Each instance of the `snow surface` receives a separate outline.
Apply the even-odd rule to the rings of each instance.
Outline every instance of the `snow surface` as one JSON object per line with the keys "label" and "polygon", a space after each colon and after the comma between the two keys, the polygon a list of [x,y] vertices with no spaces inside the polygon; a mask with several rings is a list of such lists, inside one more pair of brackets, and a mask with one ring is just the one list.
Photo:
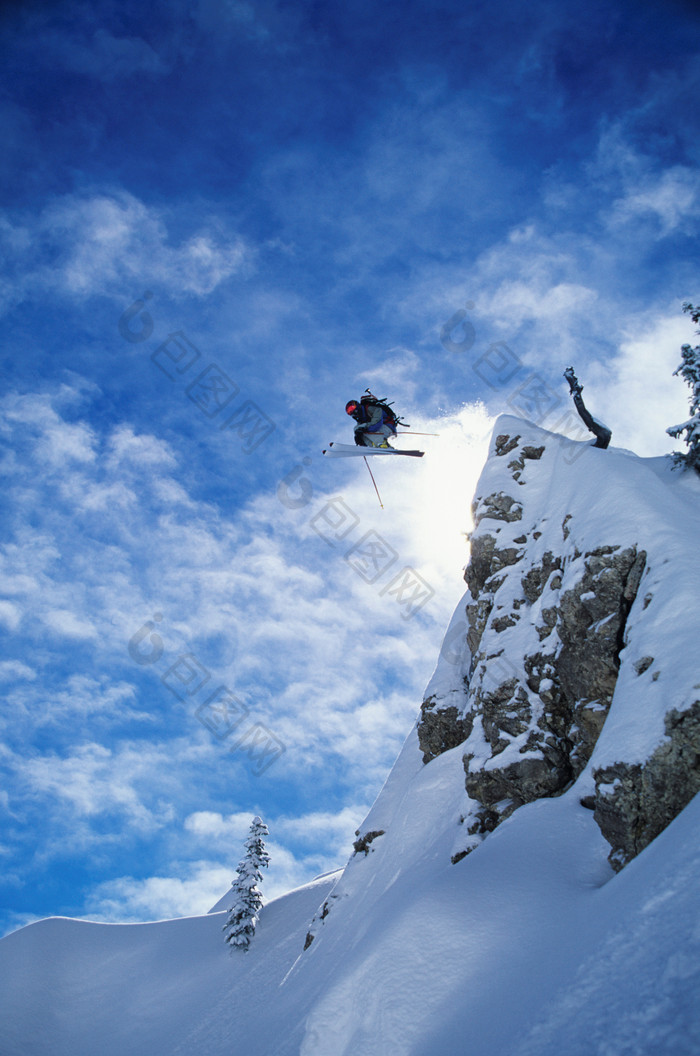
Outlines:
{"label": "snow surface", "polygon": [[[229,953],[221,935],[226,897],[206,916],[138,925],[109,925],[55,918],[33,924],[0,941],[0,1055],[7,1056],[292,1056],[636,1056],[700,1054],[700,796],[696,798],[656,840],[616,876],[606,860],[610,849],[580,797],[592,789],[591,767],[619,759],[645,758],[663,735],[663,712],[671,706],[686,707],[700,686],[692,628],[699,594],[696,547],[700,515],[700,481],[687,474],[669,474],[667,460],[643,460],[623,451],[586,448],[571,460],[572,443],[509,417],[498,421],[494,434],[518,431],[527,443],[547,445],[542,461],[526,468],[522,493],[525,511],[557,522],[573,512],[578,547],[634,543],[649,553],[647,571],[628,622],[628,656],[593,761],[566,794],[523,806],[456,866],[450,861],[467,805],[461,747],[423,765],[414,728],[364,824],[362,834],[382,831],[336,875],[326,876],[265,906],[250,951]],[[430,688],[441,699],[460,692],[465,657],[455,656],[460,602]],[[490,458],[477,494],[493,493],[506,460]],[[665,658],[638,676],[632,663],[646,655]],[[307,951],[302,950],[310,926],[315,936]]]}
{"label": "snow surface", "polygon": [[250,951],[229,951],[222,932],[227,912],[142,924],[107,924],[57,918],[36,922],[4,938],[0,944],[0,1054],[6,1056],[139,1056],[182,1053],[203,1056],[216,1053],[273,1051],[279,1022],[268,1018],[268,1003],[302,946],[309,920],[334,881],[331,875],[275,900],[263,909]]}

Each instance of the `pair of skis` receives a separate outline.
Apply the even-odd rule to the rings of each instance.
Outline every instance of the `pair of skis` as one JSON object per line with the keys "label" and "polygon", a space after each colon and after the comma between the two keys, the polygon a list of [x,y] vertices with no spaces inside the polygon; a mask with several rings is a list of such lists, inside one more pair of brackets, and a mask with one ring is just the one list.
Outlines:
{"label": "pair of skis", "polygon": [[324,456],[337,458],[350,457],[363,457],[372,481],[381,508],[384,508],[376,482],[368,461],[368,456],[386,456],[391,457],[396,456],[423,457],[424,452],[416,450],[401,450],[388,447],[368,447],[331,442],[328,448],[322,451]]}
{"label": "pair of skis", "polygon": [[401,450],[388,447],[384,448],[378,447],[363,447],[334,442],[331,442],[328,448],[322,452],[327,457],[365,457],[369,455],[386,456],[396,456],[423,457],[424,452],[416,450]]}

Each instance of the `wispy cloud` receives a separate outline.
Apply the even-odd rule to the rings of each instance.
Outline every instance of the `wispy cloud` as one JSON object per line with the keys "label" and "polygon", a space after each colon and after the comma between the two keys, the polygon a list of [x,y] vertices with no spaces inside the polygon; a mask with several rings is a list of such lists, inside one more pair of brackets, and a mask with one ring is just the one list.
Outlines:
{"label": "wispy cloud", "polygon": [[9,679],[13,680],[17,679],[34,680],[37,676],[37,672],[33,669],[20,661],[9,660],[0,662],[0,680]]}
{"label": "wispy cloud", "polygon": [[636,219],[653,218],[658,222],[658,237],[665,237],[682,225],[687,229],[695,229],[694,220],[700,216],[700,173],[685,166],[673,166],[659,174],[643,178],[635,185],[629,186],[624,197],[612,202],[610,222],[614,225],[628,223]]}
{"label": "wispy cloud", "polygon": [[235,865],[228,868],[220,863],[203,860],[200,861],[172,863],[177,866],[177,876],[154,876],[143,879],[124,876],[97,885],[88,898],[86,912],[90,919],[122,922],[164,919],[205,914],[229,887],[235,870]]}
{"label": "wispy cloud", "polygon": [[5,268],[12,268],[13,274],[5,279],[4,294],[7,307],[14,307],[26,297],[49,291],[58,295],[80,298],[101,294],[123,298],[123,290],[152,284],[163,290],[202,296],[209,294],[225,280],[250,268],[254,258],[250,248],[238,234],[230,236],[205,228],[174,245],[169,233],[165,216],[158,207],[150,207],[126,191],[118,190],[110,193],[71,194],[55,199],[45,206],[38,218],[23,221],[4,216],[0,233],[5,253]]}

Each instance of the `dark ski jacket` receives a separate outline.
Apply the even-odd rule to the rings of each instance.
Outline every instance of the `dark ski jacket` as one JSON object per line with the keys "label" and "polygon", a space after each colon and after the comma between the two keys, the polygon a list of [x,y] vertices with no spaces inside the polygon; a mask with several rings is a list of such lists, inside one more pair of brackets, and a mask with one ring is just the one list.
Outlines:
{"label": "dark ski jacket", "polygon": [[364,398],[361,402],[359,406],[352,416],[358,424],[356,430],[360,429],[364,432],[368,432],[373,433],[381,431],[383,426],[388,424],[392,426],[392,433],[396,432],[392,417],[377,401]]}

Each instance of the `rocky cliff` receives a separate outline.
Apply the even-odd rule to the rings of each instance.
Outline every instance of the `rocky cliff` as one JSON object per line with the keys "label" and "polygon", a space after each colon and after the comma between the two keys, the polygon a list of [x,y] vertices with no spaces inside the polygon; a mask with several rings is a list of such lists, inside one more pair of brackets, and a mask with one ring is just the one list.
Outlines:
{"label": "rocky cliff", "polygon": [[[679,509],[671,508],[667,469],[660,458],[657,474],[639,475],[639,459],[570,443],[513,418],[501,418],[473,504],[474,529],[465,577],[468,588],[450,627],[439,666],[422,705],[418,731],[424,763],[461,744],[468,804],[453,857],[455,862],[475,849],[483,838],[521,805],[567,791],[592,763],[581,784],[581,802],[590,810],[611,848],[610,862],[618,871],[670,822],[700,787],[700,669],[669,692],[670,677],[683,651],[695,654],[697,633],[690,614],[698,604],[690,541],[698,526],[698,496],[690,481],[674,480]],[[601,736],[616,697],[619,705],[616,721],[629,726],[611,754]]]}

